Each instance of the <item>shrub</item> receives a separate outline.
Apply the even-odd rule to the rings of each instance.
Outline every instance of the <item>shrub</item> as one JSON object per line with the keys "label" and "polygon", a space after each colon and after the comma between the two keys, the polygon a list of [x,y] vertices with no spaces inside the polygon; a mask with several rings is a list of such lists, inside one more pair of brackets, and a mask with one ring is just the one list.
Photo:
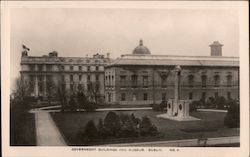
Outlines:
{"label": "shrub", "polygon": [[214,104],[215,99],[213,97],[209,97],[205,103],[205,107],[208,108],[212,108]]}
{"label": "shrub", "polygon": [[102,138],[106,138],[106,134],[107,134],[105,129],[104,126],[103,120],[104,119],[100,118],[97,126],[98,134],[99,137]]}
{"label": "shrub", "polygon": [[109,111],[104,120],[104,126],[109,136],[111,136],[118,137],[120,133],[121,129],[121,125],[119,116],[114,112],[111,111],[110,113]]}
{"label": "shrub", "polygon": [[97,104],[93,102],[86,102],[83,106],[85,111],[90,112],[95,111],[97,108]]}
{"label": "shrub", "polygon": [[86,124],[84,132],[84,140],[86,141],[90,141],[94,139],[98,138],[98,132],[96,127],[93,121],[91,120]]}
{"label": "shrub", "polygon": [[71,97],[69,101],[69,110],[73,112],[77,110],[77,104],[73,97]]}
{"label": "shrub", "polygon": [[165,101],[163,101],[159,104],[153,104],[151,105],[153,110],[156,111],[164,111],[164,110],[167,106],[167,102]]}
{"label": "shrub", "polygon": [[193,101],[191,104],[190,102],[189,109],[190,112],[196,111],[199,106],[202,106],[203,102],[199,101]]}
{"label": "shrub", "polygon": [[139,127],[140,135],[143,136],[155,136],[158,132],[157,128],[155,128],[157,127],[153,125],[150,120],[146,115],[145,117],[143,117]]}
{"label": "shrub", "polygon": [[220,96],[220,97],[215,98],[214,105],[217,107],[215,108],[223,109],[224,107],[225,104],[226,106],[226,99],[224,97]]}
{"label": "shrub", "polygon": [[134,115],[134,114],[129,115],[127,114],[122,114],[120,115],[121,127],[121,136],[124,137],[136,137],[138,136],[138,132],[137,125],[138,124],[137,120]]}
{"label": "shrub", "polygon": [[224,125],[230,128],[238,128],[240,124],[239,104],[235,101],[234,102],[232,101],[229,108],[227,113],[224,119]]}

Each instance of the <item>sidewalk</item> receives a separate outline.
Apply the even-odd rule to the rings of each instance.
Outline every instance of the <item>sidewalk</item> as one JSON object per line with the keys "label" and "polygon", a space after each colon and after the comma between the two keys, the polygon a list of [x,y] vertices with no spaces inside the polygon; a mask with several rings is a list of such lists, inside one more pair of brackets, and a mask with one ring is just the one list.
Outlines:
{"label": "sidewalk", "polygon": [[56,126],[49,113],[47,112],[40,111],[35,113],[36,131],[37,146],[66,146],[66,144],[62,136],[58,130]]}

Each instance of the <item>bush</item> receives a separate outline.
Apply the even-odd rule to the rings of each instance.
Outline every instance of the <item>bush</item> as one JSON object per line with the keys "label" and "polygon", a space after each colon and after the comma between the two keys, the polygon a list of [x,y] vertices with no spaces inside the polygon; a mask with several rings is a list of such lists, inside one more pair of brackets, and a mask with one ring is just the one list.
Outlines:
{"label": "bush", "polygon": [[155,136],[158,132],[157,128],[155,128],[157,127],[153,125],[150,120],[146,115],[145,117],[143,117],[141,122],[139,126],[140,135],[143,136]]}
{"label": "bush", "polygon": [[77,104],[73,97],[71,97],[69,101],[69,105],[68,103],[69,106],[68,107],[70,111],[75,112],[77,109]]}
{"label": "bush", "polygon": [[239,105],[235,100],[234,102],[232,101],[229,108],[227,113],[224,119],[224,125],[230,128],[238,128],[240,125],[240,116]]}
{"label": "bush", "polygon": [[151,105],[153,110],[156,111],[164,111],[165,108],[167,108],[167,102],[165,101],[163,101],[159,104],[153,104]]}
{"label": "bush", "polygon": [[100,118],[97,126],[98,134],[99,137],[102,138],[106,138],[107,134],[106,136],[107,133],[105,128],[104,127],[103,119],[101,118]]}
{"label": "bush", "polygon": [[98,137],[98,132],[96,127],[93,121],[91,120],[86,124],[85,128],[83,138],[84,136],[84,141],[92,141],[93,139],[97,139]]}
{"label": "bush", "polygon": [[95,111],[97,108],[97,104],[93,102],[86,102],[83,106],[85,111],[90,112]]}
{"label": "bush", "polygon": [[223,109],[226,104],[226,99],[224,97],[220,96],[220,97],[215,98],[214,104],[216,108]]}
{"label": "bush", "polygon": [[137,137],[139,132],[137,128],[138,122],[136,118],[135,119],[134,114],[129,115],[127,114],[122,114],[120,115],[121,127],[122,125],[121,130],[121,136],[124,137]]}
{"label": "bush", "polygon": [[189,111],[192,112],[197,110],[197,108],[203,105],[203,102],[201,101],[192,101],[194,102],[190,103],[189,107]]}
{"label": "bush", "polygon": [[104,120],[104,126],[108,134],[108,136],[111,136],[118,137],[121,131],[121,125],[119,116],[114,112],[111,111],[110,113],[109,111]]}

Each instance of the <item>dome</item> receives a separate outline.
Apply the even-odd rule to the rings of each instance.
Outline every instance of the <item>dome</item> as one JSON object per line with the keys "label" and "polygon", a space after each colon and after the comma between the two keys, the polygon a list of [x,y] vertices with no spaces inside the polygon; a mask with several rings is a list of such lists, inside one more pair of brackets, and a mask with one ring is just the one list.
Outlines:
{"label": "dome", "polygon": [[151,54],[149,49],[145,46],[143,46],[143,40],[140,40],[139,45],[140,46],[138,46],[133,50],[133,54]]}

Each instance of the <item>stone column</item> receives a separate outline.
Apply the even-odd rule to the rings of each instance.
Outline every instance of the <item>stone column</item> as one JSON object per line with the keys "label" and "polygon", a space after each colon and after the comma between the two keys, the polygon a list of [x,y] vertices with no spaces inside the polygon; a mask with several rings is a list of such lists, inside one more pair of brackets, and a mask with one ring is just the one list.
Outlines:
{"label": "stone column", "polygon": [[180,82],[181,72],[181,68],[178,64],[175,68],[175,91],[174,98],[175,100],[179,100],[180,98]]}
{"label": "stone column", "polygon": [[35,79],[35,96],[38,97],[38,77],[37,79],[38,76],[36,74]]}

